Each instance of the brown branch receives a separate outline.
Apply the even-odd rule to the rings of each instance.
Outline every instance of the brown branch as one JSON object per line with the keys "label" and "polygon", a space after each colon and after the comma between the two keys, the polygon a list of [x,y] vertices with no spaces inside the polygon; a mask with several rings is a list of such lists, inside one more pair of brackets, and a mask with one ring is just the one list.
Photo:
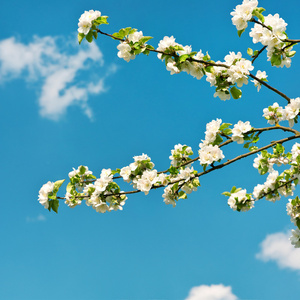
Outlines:
{"label": "brown branch", "polygon": [[276,89],[271,86],[262,80],[258,78],[252,74],[250,72],[249,76],[254,79],[256,80],[263,85],[276,93],[287,100],[289,103],[291,99],[283,93]]}
{"label": "brown branch", "polygon": [[[300,137],[299,132],[297,132],[297,135],[291,136],[286,138],[271,142],[270,144],[257,149],[257,150],[252,151],[241,155],[234,158],[222,164],[215,166],[213,166],[209,169],[199,173],[195,174],[196,175],[189,180],[191,180],[194,178],[202,176],[212,172],[213,171],[220,169],[237,161],[244,158],[257,153],[264,150],[274,146],[279,143],[281,144],[286,142]],[[123,192],[122,192],[114,194],[108,194],[104,196],[113,196],[126,195],[139,193],[142,191],[138,190]],[[174,184],[178,182],[184,181],[186,179],[180,179],[167,183],[167,185],[169,185]],[[90,196],[85,195],[77,195],[79,196],[75,196],[75,198],[86,198]],[[157,185],[159,186],[154,186],[150,189],[155,189],[160,188],[165,186],[163,185]],[[65,197],[57,197],[57,199],[65,199]],[[229,141],[227,141],[222,144],[224,144]],[[199,159],[197,158],[192,161]],[[191,161],[187,162],[190,163]],[[277,128],[280,129],[282,128]],[[261,130],[263,129],[258,129]]]}
{"label": "brown branch", "polygon": [[[276,89],[271,86],[250,73],[248,76],[256,80],[266,87],[273,91],[284,98],[289,102],[290,102],[290,98],[288,97],[283,93]],[[227,65],[218,63],[195,59],[190,57],[186,59],[191,62],[196,62],[210,66],[222,67],[227,68],[231,68]],[[152,52],[153,52],[174,57],[180,57],[178,54],[174,53],[170,54],[165,52],[154,49],[146,49]],[[97,32],[104,35],[108,36],[114,39],[119,41],[124,42],[125,40],[113,36],[113,35],[102,32],[101,30],[97,28]],[[255,20],[253,22],[260,24],[265,27],[267,27],[265,25]],[[259,50],[262,52],[264,49]]]}
{"label": "brown branch", "polygon": [[253,58],[251,62],[253,65],[254,62],[258,57],[267,47],[268,46],[265,46],[260,50],[258,52]]}

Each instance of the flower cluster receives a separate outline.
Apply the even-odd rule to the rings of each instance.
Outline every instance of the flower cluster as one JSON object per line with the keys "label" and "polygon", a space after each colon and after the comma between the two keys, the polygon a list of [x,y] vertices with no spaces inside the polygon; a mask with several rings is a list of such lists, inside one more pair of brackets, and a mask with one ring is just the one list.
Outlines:
{"label": "flower cluster", "polygon": [[[247,60],[242,57],[241,53],[230,52],[230,53],[224,57],[225,63],[218,61],[216,63],[225,66],[215,66],[210,68],[207,72],[207,77],[206,79],[211,85],[216,87],[216,92],[213,97],[218,97],[222,100],[229,100],[232,94],[234,99],[239,99],[241,96],[241,91],[234,86],[235,84],[239,87],[242,87],[243,84],[248,84],[248,76],[254,68],[251,61]],[[233,87],[230,89],[231,85]]]}
{"label": "flower cluster", "polygon": [[[267,76],[265,71],[261,72],[263,71],[258,70],[256,74],[256,77],[261,80],[263,81],[267,81],[267,79],[265,79],[269,76]],[[255,80],[251,80],[254,84],[256,88],[257,86],[257,91],[259,92],[261,88],[261,83],[258,81],[254,79]]]}
{"label": "flower cluster", "polygon": [[296,225],[297,225],[297,221],[300,221],[300,200],[298,196],[294,199],[289,199],[289,203],[287,203],[287,214],[291,217],[291,221]]}
{"label": "flower cluster", "polygon": [[222,121],[222,119],[215,119],[217,120],[212,120],[212,121],[206,124],[205,139],[206,140],[202,140],[204,146],[205,145],[213,144],[215,141],[219,132]]}
{"label": "flower cluster", "polygon": [[120,170],[120,174],[126,182],[132,182],[134,188],[142,191],[147,195],[152,187],[155,185],[167,185],[169,181],[168,180],[168,176],[162,173],[158,174],[157,170],[153,169],[154,165],[151,161],[151,159],[147,154],[142,154],[142,155],[134,157],[134,162],[128,166],[124,167]]}
{"label": "flower cluster", "polygon": [[99,11],[90,10],[84,12],[79,19],[78,28],[79,26],[78,31],[80,33],[84,33],[82,34],[87,35],[92,27],[93,23],[93,21],[100,17],[101,16],[101,12]]}
{"label": "flower cluster", "polygon": [[82,165],[77,168],[78,169],[73,168],[73,171],[69,172],[68,176],[69,176],[71,182],[75,187],[79,193],[81,193],[88,182],[89,180],[93,180],[97,178],[93,175],[92,171],[89,170],[87,166],[82,166]]}
{"label": "flower cluster", "polygon": [[93,183],[86,185],[83,192],[85,196],[86,204],[94,209],[98,212],[103,213],[114,210],[122,210],[124,205],[127,198],[120,189],[120,188],[113,180],[113,175],[111,169],[103,169],[100,175],[100,178]]}
{"label": "flower cluster", "polygon": [[242,134],[249,132],[252,128],[249,121],[244,122],[240,121],[238,123],[234,125],[234,127],[232,131],[232,140],[238,142],[236,143],[240,144],[244,143],[244,135]]}
{"label": "flower cluster", "polygon": [[[221,160],[225,157],[223,154],[222,150],[217,146],[218,142],[222,141],[222,140],[218,133],[220,132],[221,125],[222,121],[221,119],[215,119],[217,120],[213,120],[206,125],[205,140],[202,140],[202,143],[199,144],[199,160],[201,165],[206,166],[213,163],[213,162]],[[228,125],[230,124],[225,124]]]}
{"label": "flower cluster", "polygon": [[278,14],[273,15],[269,14],[268,16],[264,17],[263,27],[261,24],[255,24],[251,31],[249,35],[253,38],[253,43],[257,43],[259,42],[263,45],[267,47],[267,52],[268,60],[274,65],[278,67],[284,67],[282,66],[290,67],[291,63],[291,57],[296,53],[292,51],[292,47],[290,47],[284,42],[287,37],[285,32],[287,24]]}
{"label": "flower cluster", "polygon": [[182,167],[178,173],[178,171],[170,176],[171,183],[164,189],[164,193],[162,196],[166,204],[170,204],[174,207],[176,206],[176,202],[179,199],[186,199],[188,194],[194,191],[197,191],[197,189],[200,185],[199,179],[194,176],[198,173],[191,167]]}
{"label": "flower cluster", "polygon": [[208,55],[204,55],[201,50],[198,52],[192,52],[191,46],[184,46],[175,42],[175,38],[172,36],[170,37],[166,36],[159,42],[157,50],[165,54],[159,53],[157,55],[160,60],[165,60],[166,68],[171,74],[171,75],[180,73],[181,71],[186,73],[198,79],[201,79],[205,73],[204,66],[201,62],[194,61],[196,60],[203,61],[210,59]]}
{"label": "flower cluster", "polygon": [[253,11],[257,8],[258,2],[257,0],[244,0],[242,4],[241,5],[237,5],[233,12],[231,12],[232,18],[232,24],[236,26],[237,30],[244,30],[248,25],[247,21],[248,22],[252,17]]}
{"label": "flower cluster", "polygon": [[205,145],[202,143],[200,143],[199,146],[200,147],[199,152],[199,160],[201,165],[209,165],[216,161],[219,161],[225,158],[224,154],[223,156],[223,152],[216,144],[215,146],[211,145]]}
{"label": "flower cluster", "polygon": [[265,197],[267,201],[275,202],[276,200],[280,200],[281,196],[288,196],[293,195],[293,191],[295,188],[295,184],[290,181],[291,176],[289,171],[287,170],[283,172],[283,173],[279,175],[278,171],[272,170],[269,174],[264,184],[259,184],[254,188],[253,192],[253,196],[255,199],[259,199],[263,197]]}
{"label": "flower cluster", "polygon": [[48,196],[53,192],[54,186],[54,182],[52,182],[48,181],[47,183],[43,185],[39,192],[38,200],[47,210],[49,207],[49,200]]}
{"label": "flower cluster", "polygon": [[298,98],[292,99],[290,100],[289,104],[288,104],[283,108],[276,102],[271,106],[268,107],[263,110],[263,116],[268,122],[268,123],[272,125],[277,124],[281,121],[285,121],[286,119],[289,123],[289,126],[293,128],[295,121],[297,122],[299,111],[300,113],[300,97],[296,97]]}
{"label": "flower cluster", "polygon": [[119,58],[123,58],[124,60],[128,62],[131,60],[135,59],[135,56],[141,53],[148,55],[149,53],[149,49],[155,49],[151,46],[145,43],[153,37],[149,37],[143,36],[143,31],[137,31],[137,29],[129,27],[126,28],[122,28],[119,32],[114,33],[112,36],[120,40],[120,44],[117,47],[118,51],[119,50],[118,54],[117,54]]}
{"label": "flower cluster", "polygon": [[293,244],[295,248],[300,248],[300,231],[297,227],[296,229],[291,231],[292,232],[292,236],[289,238],[291,242],[292,246]]}
{"label": "flower cluster", "polygon": [[247,194],[247,193],[246,189],[244,189],[233,187],[231,191],[232,192],[224,192],[223,194],[229,197],[228,201],[228,205],[235,211],[247,211],[253,208],[254,206],[254,201],[250,194]]}
{"label": "flower cluster", "polygon": [[171,161],[171,165],[175,167],[176,167],[191,160],[188,156],[193,155],[193,152],[190,146],[178,144],[173,147],[175,148],[171,150],[171,156],[169,156],[169,158]]}

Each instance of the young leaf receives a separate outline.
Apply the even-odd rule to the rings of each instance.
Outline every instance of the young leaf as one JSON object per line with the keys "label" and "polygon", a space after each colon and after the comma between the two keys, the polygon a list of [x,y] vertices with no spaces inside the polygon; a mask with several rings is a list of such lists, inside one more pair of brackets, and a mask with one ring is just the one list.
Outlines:
{"label": "young leaf", "polygon": [[241,98],[242,94],[242,91],[234,86],[230,89],[230,92],[232,96],[234,99],[238,99]]}
{"label": "young leaf", "polygon": [[78,41],[80,45],[85,36],[84,33],[78,33]]}
{"label": "young leaf", "polygon": [[244,29],[240,30],[237,31],[239,37],[241,37],[242,33],[246,30]]}
{"label": "young leaf", "polygon": [[88,34],[85,36],[87,41],[90,43],[93,41],[93,33],[91,29]]}

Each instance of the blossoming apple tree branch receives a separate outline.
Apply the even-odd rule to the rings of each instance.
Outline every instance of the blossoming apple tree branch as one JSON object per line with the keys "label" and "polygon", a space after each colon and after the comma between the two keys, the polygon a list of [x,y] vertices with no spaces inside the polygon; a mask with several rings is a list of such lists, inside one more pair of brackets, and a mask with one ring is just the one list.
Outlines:
{"label": "blossoming apple tree branch", "polygon": [[[187,195],[197,190],[200,185],[199,178],[254,154],[258,154],[253,164],[261,176],[268,174],[264,183],[256,185],[251,193],[247,193],[246,189],[232,187],[231,191],[222,193],[229,197],[227,202],[231,209],[238,211],[247,211],[253,208],[255,201],[264,198],[269,201],[275,202],[283,196],[292,196],[300,177],[300,144],[296,142],[288,153],[282,144],[300,137],[300,132],[292,127],[297,123],[300,110],[300,98],[291,98],[268,84],[266,72],[258,70],[255,76],[252,72],[254,68],[253,63],[266,50],[268,60],[275,67],[291,67],[291,58],[297,53],[292,49],[300,40],[288,38],[286,31],[287,23],[277,14],[264,15],[265,8],[258,7],[258,0],[244,0],[241,5],[237,5],[232,14],[232,23],[236,26],[239,37],[244,33],[250,23],[254,24],[249,34],[254,44],[259,43],[263,46],[259,51],[248,48],[247,53],[252,60],[243,58],[241,52],[236,53],[232,52],[225,56],[223,61],[213,61],[208,53],[192,51],[192,46],[182,45],[176,42],[174,37],[164,37],[155,48],[147,43],[153,37],[143,36],[143,32],[130,27],[123,28],[111,35],[98,28],[107,23],[107,16],[102,16],[99,11],[86,11],[79,19],[78,40],[80,44],[85,38],[89,43],[98,38],[98,34],[110,37],[120,42],[117,47],[119,57],[128,62],[140,54],[156,53],[158,58],[165,63],[166,68],[172,75],[184,72],[199,80],[203,77],[215,88],[214,97],[218,97],[222,100],[239,99],[242,95],[241,87],[251,78],[258,92],[262,85],[284,98],[289,103],[283,107],[276,102],[263,110],[263,116],[271,126],[262,128],[253,128],[248,121],[240,121],[236,124],[223,123],[221,119],[213,120],[206,125],[205,137],[199,145],[197,158],[192,158],[193,150],[187,145],[176,144],[169,157],[172,165],[167,170],[158,172],[149,156],[144,154],[135,157],[132,163],[120,169],[103,169],[98,179],[86,166],[80,166],[69,173],[69,180],[64,197],[56,195],[65,180],[45,183],[39,191],[39,202],[49,210],[58,211],[59,200],[64,200],[67,205],[72,208],[80,205],[83,201],[98,212],[103,213],[123,209],[128,195],[144,192],[146,196],[153,189],[164,188],[163,201],[175,207],[180,199],[186,199]],[[296,197],[287,203],[287,212],[297,229],[292,232],[291,242],[296,247],[300,247],[300,199]],[[257,146],[262,133],[274,130],[290,132],[294,135],[267,143],[263,146]],[[225,156],[222,150],[224,146],[240,144],[249,151],[223,162]],[[123,192],[115,180],[121,178],[132,186],[133,190]],[[204,171],[198,172],[192,165],[198,160]],[[280,173],[275,166],[282,166],[284,171]],[[289,122],[289,127],[283,126],[279,122]]]}

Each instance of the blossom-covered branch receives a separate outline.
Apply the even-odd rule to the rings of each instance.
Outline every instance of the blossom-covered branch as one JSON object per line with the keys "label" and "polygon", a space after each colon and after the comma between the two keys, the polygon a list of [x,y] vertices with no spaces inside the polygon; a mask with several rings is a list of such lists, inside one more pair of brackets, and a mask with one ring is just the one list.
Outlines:
{"label": "blossom-covered branch", "polygon": [[[198,79],[206,76],[206,80],[215,88],[214,96],[224,100],[241,98],[242,93],[241,88],[251,78],[258,92],[263,85],[288,101],[284,108],[276,102],[263,110],[263,116],[271,126],[262,128],[253,128],[248,121],[244,122],[240,121],[232,127],[230,123],[222,123],[221,119],[213,120],[206,125],[205,137],[199,145],[198,156],[193,159],[191,146],[176,144],[170,155],[171,165],[167,170],[158,172],[149,156],[144,154],[135,157],[132,163],[120,169],[103,169],[98,179],[86,166],[80,166],[69,173],[69,182],[66,189],[66,194],[63,198],[57,194],[64,181],[49,182],[43,185],[39,193],[39,202],[49,210],[58,211],[59,200],[64,200],[67,205],[72,208],[84,202],[100,213],[118,210],[122,210],[128,195],[142,192],[146,195],[153,189],[164,188],[163,201],[175,207],[179,199],[186,199],[188,194],[197,190],[200,185],[199,178],[254,154],[258,154],[252,166],[257,169],[260,175],[268,174],[264,183],[255,186],[252,193],[247,193],[246,189],[233,187],[230,192],[223,193],[229,197],[228,204],[235,211],[247,211],[253,208],[255,201],[264,198],[269,201],[275,202],[283,196],[291,196],[300,179],[300,144],[296,143],[292,146],[291,152],[286,152],[282,144],[300,137],[300,132],[292,127],[297,123],[300,110],[300,98],[291,98],[268,84],[266,72],[258,70],[255,75],[251,73],[255,60],[266,50],[268,59],[274,67],[290,67],[292,58],[296,52],[291,49],[300,41],[296,39],[289,39],[286,33],[287,24],[278,14],[263,16],[265,9],[258,6],[258,0],[244,0],[241,5],[237,5],[232,14],[232,23],[237,27],[239,37],[246,30],[249,22],[255,23],[249,34],[254,44],[261,43],[263,47],[259,50],[248,49],[247,53],[252,60],[244,59],[241,53],[230,52],[224,57],[224,61],[215,61],[206,53],[192,51],[192,46],[184,46],[176,42],[174,37],[164,37],[155,48],[147,43],[152,37],[144,36],[143,32],[131,27],[123,28],[111,35],[98,28],[100,25],[107,24],[107,16],[102,16],[99,11],[90,10],[81,15],[78,26],[78,39],[80,44],[85,38],[89,43],[98,38],[98,34],[110,37],[120,42],[118,46],[118,56],[128,62],[140,54],[156,53],[158,58],[163,61],[171,75],[184,72]],[[287,210],[297,228],[290,240],[295,247],[300,247],[300,199],[290,199]],[[263,132],[278,130],[291,133],[294,135],[269,142],[259,148],[257,144]],[[241,144],[249,151],[223,162],[225,156],[222,150],[226,145]],[[115,180],[121,178],[132,186],[133,190],[123,192]],[[203,171],[198,172],[193,165],[198,160]],[[285,169],[280,175],[275,166],[281,166]],[[290,127],[285,127],[278,123],[288,121]]]}

